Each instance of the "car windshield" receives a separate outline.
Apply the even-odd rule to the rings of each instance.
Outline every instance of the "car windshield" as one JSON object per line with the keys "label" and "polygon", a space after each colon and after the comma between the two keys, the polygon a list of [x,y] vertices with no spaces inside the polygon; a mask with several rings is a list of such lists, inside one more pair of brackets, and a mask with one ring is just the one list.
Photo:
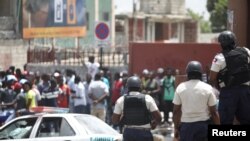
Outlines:
{"label": "car windshield", "polygon": [[78,122],[80,123],[83,128],[85,128],[90,132],[94,134],[104,134],[115,135],[119,135],[119,133],[107,124],[101,120],[93,116],[81,115],[76,115],[75,117]]}

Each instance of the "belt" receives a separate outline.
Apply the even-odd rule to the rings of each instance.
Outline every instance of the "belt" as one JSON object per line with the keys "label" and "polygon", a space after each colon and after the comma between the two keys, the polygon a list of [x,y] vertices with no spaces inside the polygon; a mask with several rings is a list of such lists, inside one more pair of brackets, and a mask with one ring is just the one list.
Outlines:
{"label": "belt", "polygon": [[133,129],[145,131],[150,131],[151,129],[152,128],[148,128],[138,127],[125,127],[128,129]]}

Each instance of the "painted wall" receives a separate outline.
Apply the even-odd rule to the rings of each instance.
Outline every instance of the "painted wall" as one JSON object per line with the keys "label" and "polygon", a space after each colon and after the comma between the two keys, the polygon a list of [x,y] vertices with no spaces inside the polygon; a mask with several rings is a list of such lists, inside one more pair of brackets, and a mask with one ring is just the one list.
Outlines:
{"label": "painted wall", "polygon": [[160,67],[166,68],[168,67],[172,67],[180,70],[180,74],[185,74],[185,69],[188,62],[192,60],[196,60],[201,62],[203,66],[203,69],[206,70],[210,68],[213,58],[219,51],[220,53],[220,48],[218,44],[197,44],[193,43],[179,44],[175,44],[153,43],[130,43],[129,50],[129,61],[130,59],[129,70],[130,74],[135,74],[133,73],[140,74],[143,70],[144,69],[155,70]]}

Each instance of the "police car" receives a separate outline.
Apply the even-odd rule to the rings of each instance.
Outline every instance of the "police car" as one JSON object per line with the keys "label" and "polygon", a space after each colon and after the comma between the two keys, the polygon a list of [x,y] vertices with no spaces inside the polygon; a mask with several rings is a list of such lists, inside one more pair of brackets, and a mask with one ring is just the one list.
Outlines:
{"label": "police car", "polygon": [[37,114],[18,117],[7,123],[0,128],[0,140],[6,140],[27,141],[122,141],[122,135],[101,120],[91,115],[80,114],[64,113],[41,113]]}

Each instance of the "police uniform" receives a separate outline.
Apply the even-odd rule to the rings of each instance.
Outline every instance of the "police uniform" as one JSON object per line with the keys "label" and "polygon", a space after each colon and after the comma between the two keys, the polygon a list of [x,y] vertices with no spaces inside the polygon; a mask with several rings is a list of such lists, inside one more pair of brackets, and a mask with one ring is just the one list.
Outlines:
{"label": "police uniform", "polygon": [[[250,109],[250,103],[249,105],[250,100],[250,96],[247,96],[250,94],[249,87],[249,81],[247,81],[243,83],[231,86],[227,86],[226,82],[222,80],[218,80],[218,84],[220,89],[219,102],[219,112],[221,123],[222,124],[233,124],[234,117],[236,116],[237,120],[242,124],[249,124],[250,122],[250,115],[249,117]],[[219,53],[214,57],[210,71],[216,72],[220,74],[227,66],[226,59],[223,53]],[[250,50],[244,47],[248,55],[248,63],[250,62],[249,60]]]}
{"label": "police uniform", "polygon": [[173,102],[176,105],[181,105],[181,113],[182,111],[181,120],[180,129],[179,129],[181,141],[193,141],[197,140],[204,139],[207,137],[207,130],[210,117],[210,114],[207,107],[216,105],[216,97],[211,86],[197,79],[193,79],[182,83],[177,87],[174,97]]}
{"label": "police uniform", "polygon": [[[151,132],[150,131],[151,129],[150,122],[147,118],[147,116],[145,116],[143,117],[147,119],[146,120],[142,120],[137,117],[142,115],[140,113],[141,110],[136,110],[134,106],[134,108],[132,108],[131,104],[127,106],[123,106],[125,105],[124,103],[126,98],[126,95],[125,95],[121,97],[116,101],[115,109],[114,107],[114,113],[125,117],[128,115],[125,115],[126,109],[125,111],[124,107],[128,107],[130,106],[133,111],[127,112],[129,113],[134,112],[136,113],[132,115],[134,119],[132,122],[128,121],[124,121],[124,131],[123,136],[125,141],[128,140],[148,141],[153,141],[153,137]],[[148,116],[149,116],[151,112],[158,111],[158,109],[156,104],[151,96],[142,94],[140,92],[136,92],[132,91],[127,96],[138,97],[146,98],[145,99],[145,105],[147,110],[149,111]],[[131,119],[131,118],[132,117],[128,118]],[[130,124],[133,123],[135,124]]]}

